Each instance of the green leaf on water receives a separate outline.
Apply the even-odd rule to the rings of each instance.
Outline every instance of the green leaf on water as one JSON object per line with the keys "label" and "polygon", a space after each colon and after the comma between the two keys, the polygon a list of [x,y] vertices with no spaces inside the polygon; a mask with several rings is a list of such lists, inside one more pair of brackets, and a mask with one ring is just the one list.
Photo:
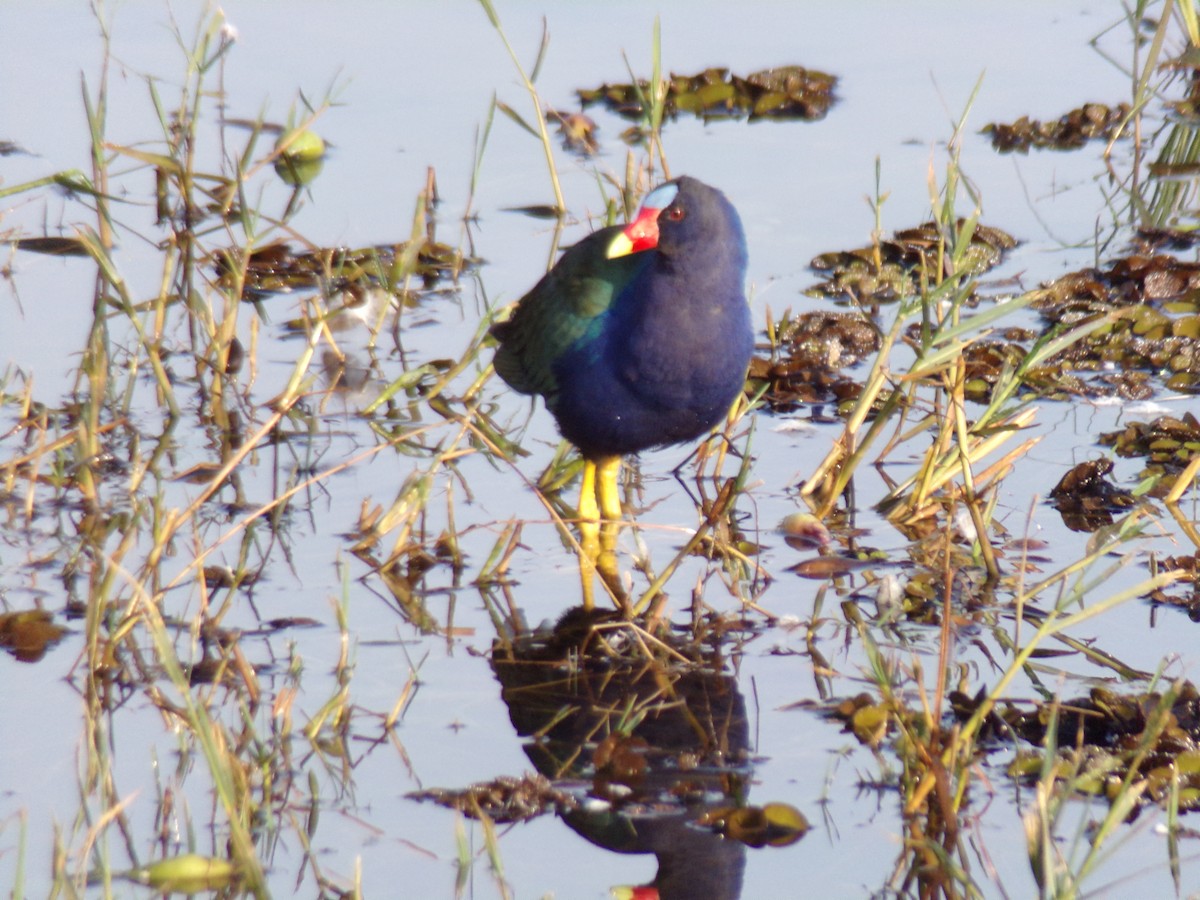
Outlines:
{"label": "green leaf on water", "polygon": [[237,871],[233,862],[226,859],[205,857],[198,854],[184,854],[179,856],[162,860],[142,869],[136,870],[130,875],[133,879],[164,892],[188,894],[222,889],[231,883]]}

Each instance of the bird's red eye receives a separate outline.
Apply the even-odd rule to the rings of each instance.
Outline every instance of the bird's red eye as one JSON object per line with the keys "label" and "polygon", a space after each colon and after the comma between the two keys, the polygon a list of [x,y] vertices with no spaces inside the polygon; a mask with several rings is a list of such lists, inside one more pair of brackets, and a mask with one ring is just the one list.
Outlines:
{"label": "bird's red eye", "polygon": [[678,206],[669,207],[665,212],[666,218],[671,221],[677,222],[683,220],[685,216],[685,212],[683,208]]}

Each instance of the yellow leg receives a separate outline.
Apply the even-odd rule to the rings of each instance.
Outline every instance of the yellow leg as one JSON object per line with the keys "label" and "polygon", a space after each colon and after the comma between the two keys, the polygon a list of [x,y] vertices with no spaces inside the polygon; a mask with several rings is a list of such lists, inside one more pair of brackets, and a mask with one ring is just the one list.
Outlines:
{"label": "yellow leg", "polygon": [[580,572],[582,587],[582,597],[583,607],[587,610],[594,610],[594,577],[597,572],[596,562],[600,555],[599,522],[586,520],[580,521],[581,543],[582,552],[579,559]]}
{"label": "yellow leg", "polygon": [[581,486],[580,498],[577,513],[580,520],[584,523],[598,523],[600,516],[600,511],[597,505],[596,482],[596,464],[590,460],[585,460]]}
{"label": "yellow leg", "polygon": [[[580,567],[584,608],[594,609],[594,575],[599,574],[615,595],[620,595],[620,585],[616,569],[615,532],[622,515],[617,483],[620,469],[620,457],[606,457],[599,461],[585,460],[578,509],[582,553]],[[601,524],[601,514],[605,521]]]}
{"label": "yellow leg", "polygon": [[605,457],[598,461],[585,460],[578,509],[579,519],[584,522],[597,522],[602,518],[618,522],[622,515],[618,486],[621,459],[617,456]]}
{"label": "yellow leg", "polygon": [[621,460],[619,456],[605,457],[596,464],[596,490],[600,511],[605,519],[619,521],[622,515],[618,486],[618,482]]}
{"label": "yellow leg", "polygon": [[579,558],[583,607],[589,611],[595,607],[594,576],[599,575],[603,582],[607,593],[612,597],[619,607],[624,608],[628,600],[622,587],[617,569],[616,548],[616,534],[620,524],[614,521],[606,521],[602,523],[582,521],[580,525],[582,553]]}

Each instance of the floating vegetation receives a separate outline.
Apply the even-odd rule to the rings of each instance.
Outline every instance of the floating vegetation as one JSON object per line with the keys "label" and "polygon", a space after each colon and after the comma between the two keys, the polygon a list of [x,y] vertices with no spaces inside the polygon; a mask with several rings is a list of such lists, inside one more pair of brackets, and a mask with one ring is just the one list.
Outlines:
{"label": "floating vegetation", "polygon": [[35,609],[0,613],[0,647],[22,662],[35,662],[43,658],[48,649],[57,644],[67,633],[66,629],[54,623],[52,614],[46,610]]}
{"label": "floating vegetation", "polygon": [[1146,465],[1139,477],[1143,479],[1154,477],[1158,479],[1151,491],[1152,496],[1164,496],[1173,489],[1178,477],[1200,453],[1200,424],[1192,413],[1188,412],[1181,417],[1161,416],[1149,422],[1131,422],[1124,429],[1100,434],[1099,441],[1102,445],[1111,446],[1117,455],[1128,458],[1139,457],[1146,459]]}
{"label": "floating vegetation", "polygon": [[[1172,301],[1171,311],[1193,313],[1200,311],[1200,263],[1186,262],[1168,254],[1134,254],[1116,260],[1106,269],[1083,269],[1063,276],[1048,284],[1033,305],[1050,317],[1064,305],[1090,299],[1126,306],[1153,301],[1160,303]],[[1184,330],[1189,334],[1200,334],[1200,326],[1193,322]]]}
{"label": "floating vegetation", "polygon": [[1149,594],[1148,598],[1152,604],[1168,606],[1183,610],[1193,622],[1200,622],[1200,551],[1192,554],[1152,559],[1149,564],[1152,572],[1160,568],[1168,570],[1177,570],[1184,573],[1183,577],[1173,585],[1156,589]]}
{"label": "floating vegetation", "polygon": [[[1096,347],[1096,341],[1085,338],[1068,350],[1052,356],[1039,365],[1027,367],[1022,371],[1020,393],[1050,399],[1117,397],[1129,400],[1148,399],[1153,393],[1149,373],[1142,371],[1093,371],[1099,367],[1099,351],[1088,352],[1088,347]],[[1005,329],[1001,339],[985,339],[967,347],[963,354],[967,377],[965,392],[968,399],[980,403],[989,403],[995,386],[1026,359],[1036,341],[1049,335],[1053,329],[1047,328],[1039,335],[1022,328]]]}
{"label": "floating vegetation", "polygon": [[1049,340],[1057,332],[1093,321],[1097,325],[1090,333],[1022,372],[1022,390],[1044,398],[1115,397],[1130,400],[1146,400],[1154,394],[1152,379],[1160,377],[1165,388],[1182,393],[1200,393],[1200,264],[1185,262],[1166,254],[1134,255],[1116,260],[1105,269],[1090,268],[1066,274],[1027,295],[1030,307],[1038,311],[1046,325],[1038,332],[1025,328],[1007,328],[998,339],[983,339],[964,349],[967,371],[966,396],[977,402],[989,402],[993,387],[1031,352],[1035,344]]}
{"label": "floating vegetation", "polygon": [[[973,218],[982,200],[959,168],[963,123],[949,140],[945,178],[931,177],[932,223],[820,261],[839,309],[767,319],[766,351],[751,366],[751,397],[668,479],[664,454],[648,454],[619,481],[622,518],[579,529],[563,496],[582,464],[497,383],[488,333],[513,284],[471,277],[454,304],[428,304],[387,331],[363,325],[458,285],[478,249],[493,256],[514,237],[489,228],[483,126],[462,215],[458,250],[434,240],[437,190],[427,181],[406,243],[356,249],[326,245],[342,217],[325,193],[280,185],[280,159],[324,156],[316,139],[292,149],[275,126],[227,115],[246,102],[224,61],[233,30],[207,13],[182,71],[150,85],[161,130],[116,147],[104,132],[129,92],[108,96],[117,68],[87,79],[91,164],[19,187],[32,195],[2,211],[10,262],[0,282],[28,317],[70,314],[80,341],[22,348],[0,376],[0,510],[5,514],[0,659],[36,690],[6,692],[15,731],[62,735],[27,764],[80,777],[11,779],[0,851],[12,896],[76,896],[128,877],[153,889],[256,896],[436,895],[458,850],[456,894],[602,894],[612,870],[574,872],[572,849],[648,854],[658,897],[738,897],[796,875],[804,861],[780,858],[809,828],[795,804],[878,792],[832,837],[811,869],[854,867],[859,892],[919,897],[1082,895],[1092,855],[1127,861],[1126,830],[1091,822],[1103,803],[1056,818],[1061,805],[1092,794],[1107,797],[1115,824],[1152,799],[1167,806],[1165,847],[1187,834],[1173,813],[1200,807],[1200,697],[1160,674],[1191,664],[1177,628],[1136,635],[1120,604],[1153,620],[1168,605],[1200,621],[1195,511],[1175,502],[1200,468],[1195,411],[1140,424],[1113,409],[1047,409],[1038,397],[1155,396],[1166,377],[1194,372],[1200,268],[1164,253],[1195,245],[1156,211],[1133,256],[991,304],[977,284],[1016,242]],[[573,204],[627,214],[666,166],[657,130],[670,84],[663,79],[641,114],[648,144],[628,153],[624,179],[604,170]],[[719,69],[683,85],[672,114],[770,117],[813,72],[773,71],[752,106],[737,106],[734,78]],[[522,69],[556,199],[532,211],[572,229],[556,174],[563,152],[595,152],[595,124],[583,113],[554,120]],[[1113,460],[1092,458],[1097,421],[1122,423],[1113,441],[1175,477],[1161,504],[1114,476]],[[835,406],[839,421],[798,440],[760,411]],[[1039,783],[1016,800],[992,792],[994,760],[1028,744],[1013,775]],[[508,219],[532,239],[510,257],[551,257],[572,233]],[[305,94],[287,122],[298,135],[338,103]],[[1028,852],[1030,865],[993,873],[974,838],[985,833],[1005,859]],[[1156,184],[1114,161],[1107,199]],[[492,826],[538,818],[536,841],[521,843]],[[292,291],[291,318],[267,322],[270,295]],[[410,791],[400,811],[371,797]],[[1138,215],[1156,205],[1142,192],[1128,198]],[[76,293],[50,295],[65,273]],[[1135,684],[1087,692],[1104,678]],[[104,61],[130,58],[106,43]]]}
{"label": "floating vegetation", "polygon": [[722,807],[705,813],[698,821],[698,825],[707,826],[726,839],[739,841],[753,848],[788,846],[800,840],[811,827],[807,820],[795,807],[782,803],[770,803],[763,806]]}
{"label": "floating vegetation", "polygon": [[558,809],[565,811],[575,809],[578,805],[574,796],[568,792],[554,789],[549,779],[539,774],[528,774],[521,777],[502,776],[458,790],[436,788],[407,793],[407,797],[414,800],[432,802],[476,819],[487,818],[494,822],[503,824],[528,821],[548,812]]}
{"label": "floating vegetation", "polygon": [[597,137],[598,126],[592,118],[582,113],[561,113],[556,111],[551,114],[559,123],[559,133],[564,148],[585,157],[593,155],[599,151],[599,143]]}
{"label": "floating vegetation", "polygon": [[[928,222],[917,227],[896,232],[891,239],[850,251],[837,251],[821,254],[812,260],[810,267],[825,276],[825,280],[807,291],[807,295],[870,305],[893,302],[916,295],[926,285],[940,283],[946,275],[979,276],[999,264],[1006,253],[1017,245],[1016,239],[1000,229],[977,225],[970,231],[969,244],[960,254],[957,269],[951,273],[945,236],[936,222]],[[958,228],[964,223],[959,219]]]}
{"label": "floating vegetation", "polygon": [[1067,472],[1049,494],[1050,501],[1063,516],[1064,522],[1072,531],[1092,532],[1103,526],[1111,525],[1115,514],[1125,513],[1136,501],[1131,493],[1114,485],[1108,478],[1113,468],[1113,462],[1105,457],[1080,463]]}
{"label": "floating vegetation", "polygon": [[340,248],[321,248],[298,251],[285,241],[252,250],[247,257],[239,249],[227,250],[217,257],[216,268],[221,285],[232,290],[241,277],[243,299],[260,299],[271,294],[320,289],[328,293],[343,292],[362,294],[381,285],[394,284],[408,274],[420,279],[425,290],[431,290],[443,281],[456,282],[460,275],[478,263],[457,249],[435,241],[422,240],[360,249]]}
{"label": "floating vegetation", "polygon": [[[836,76],[800,66],[792,65],[763,70],[743,77],[731,73],[727,68],[713,67],[691,76],[672,74],[666,82],[664,114],[672,119],[682,113],[693,114],[706,120],[721,118],[737,118],[787,120],[816,120],[824,117],[835,100]],[[605,84],[595,89],[580,89],[575,92],[584,106],[601,103],[617,114],[630,119],[640,119],[644,116],[646,99],[651,93],[648,80],[636,83]]]}
{"label": "floating vegetation", "polygon": [[856,399],[861,388],[852,378],[839,374],[838,370],[854,365],[880,348],[881,337],[877,327],[862,313],[811,312],[800,314],[776,324],[770,357],[756,355],[750,363],[748,391],[753,395],[761,395],[768,408],[777,412],[791,411],[801,404],[830,403],[840,404]]}
{"label": "floating vegetation", "polygon": [[1130,117],[1130,104],[1121,103],[1113,107],[1098,103],[1087,103],[1052,122],[1044,122],[1023,116],[1011,124],[991,123],[984,126],[981,133],[990,134],[993,147],[1001,153],[1017,152],[1027,153],[1031,148],[1065,150],[1078,149],[1089,141],[1099,139],[1110,140]]}
{"label": "floating vegetation", "polygon": [[897,714],[908,716],[908,712],[894,710],[888,704],[878,702],[870,693],[862,692],[853,697],[847,698],[828,705],[822,711],[829,717],[843,723],[843,730],[854,735],[859,743],[877,748],[897,722]]}
{"label": "floating vegetation", "polygon": [[[1150,307],[1137,307],[1111,317],[1111,324],[1098,327],[1093,335],[1062,354],[1055,360],[1077,370],[1125,369],[1127,374],[1102,373],[1092,379],[1092,385],[1108,383],[1111,389],[1073,391],[1082,394],[1105,395],[1117,394],[1132,399],[1145,399],[1151,393],[1142,383],[1149,372],[1161,377],[1167,390],[1191,394],[1200,393],[1200,339],[1183,334],[1163,334],[1163,330],[1173,330],[1173,324],[1161,320]],[[1104,311],[1102,307],[1093,308],[1093,314]]]}
{"label": "floating vegetation", "polygon": [[1140,227],[1135,234],[1135,245],[1142,254],[1151,255],[1160,250],[1184,251],[1195,248],[1200,243],[1200,231],[1164,227],[1160,228],[1148,227]]}
{"label": "floating vegetation", "polygon": [[[1135,802],[1130,806],[1177,803],[1179,812],[1200,810],[1200,693],[1190,681],[1180,680],[1167,690],[1124,694],[1100,686],[1086,696],[1062,700],[1000,703],[988,715],[983,737],[992,741],[1019,741],[1046,746],[1047,750],[1021,750],[1007,768],[1010,776],[1023,780],[1044,777],[1047,767],[1070,791]],[[956,691],[949,696],[957,719],[965,722],[978,712],[980,700]]]}
{"label": "floating vegetation", "polygon": [[[1074,792],[1100,795],[1113,800],[1124,791],[1123,781],[1133,778],[1137,782],[1134,794],[1140,804],[1165,804],[1172,789],[1179,788],[1179,811],[1200,810],[1200,693],[1190,681],[1180,681],[1167,690],[1125,694],[1103,687],[1094,688],[1088,696],[1062,700],[1004,701],[991,706],[982,690],[973,697],[958,689],[947,694],[948,705],[957,723],[980,720],[979,744],[1019,743],[1048,749],[1021,749],[1008,767],[1008,775],[1024,780],[1043,776],[1050,755],[1050,768]],[[820,711],[838,722],[861,743],[876,749],[893,742],[906,754],[926,726],[923,713],[893,699],[881,701],[866,692],[822,706]]]}

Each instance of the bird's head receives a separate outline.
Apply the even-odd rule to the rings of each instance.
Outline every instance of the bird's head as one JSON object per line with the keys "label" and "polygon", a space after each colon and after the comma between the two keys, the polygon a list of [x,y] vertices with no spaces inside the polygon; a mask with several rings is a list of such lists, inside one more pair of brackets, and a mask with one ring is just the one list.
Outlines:
{"label": "bird's head", "polygon": [[677,195],[679,188],[676,182],[668,182],[651,191],[645,198],[636,216],[616,237],[610,245],[607,253],[608,259],[639,252],[657,247],[659,235],[659,216],[670,207]]}
{"label": "bird's head", "polygon": [[668,258],[689,258],[694,266],[696,258],[705,259],[721,268],[741,272],[745,267],[745,240],[739,216],[722,192],[693,178],[682,176],[648,193],[635,219],[613,238],[606,253],[610,259],[655,248]]}

